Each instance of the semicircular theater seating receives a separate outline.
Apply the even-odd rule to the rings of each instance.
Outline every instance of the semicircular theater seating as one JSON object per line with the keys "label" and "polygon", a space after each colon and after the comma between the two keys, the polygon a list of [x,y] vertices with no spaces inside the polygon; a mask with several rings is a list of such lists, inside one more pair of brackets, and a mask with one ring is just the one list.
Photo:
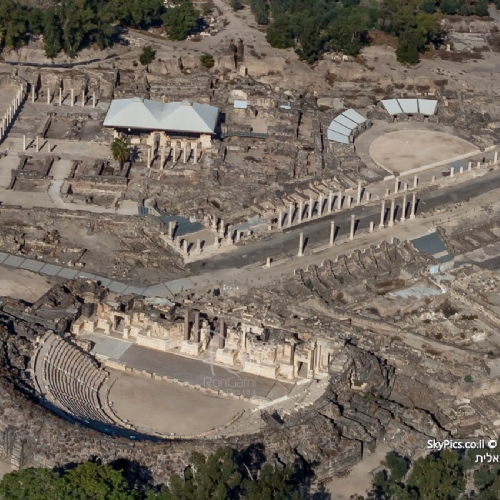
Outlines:
{"label": "semicircular theater seating", "polygon": [[73,417],[86,423],[99,423],[109,425],[120,424],[109,406],[108,399],[109,386],[108,379],[109,375],[106,371],[101,369],[96,361],[77,347],[56,334],[48,334],[33,359],[33,371],[35,386],[42,397],[49,401],[57,407]]}

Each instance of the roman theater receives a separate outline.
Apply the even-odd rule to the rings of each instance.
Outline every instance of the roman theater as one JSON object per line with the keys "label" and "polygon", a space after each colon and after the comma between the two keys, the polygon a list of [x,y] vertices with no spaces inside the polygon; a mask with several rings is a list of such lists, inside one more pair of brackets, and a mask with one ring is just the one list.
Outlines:
{"label": "roman theater", "polygon": [[[189,58],[160,38],[130,31],[105,61],[88,60],[43,66],[22,64],[22,57],[0,62],[0,458],[13,468],[54,467],[91,460],[110,463],[121,457],[146,469],[155,485],[185,471],[193,451],[208,453],[225,446],[279,468],[288,465],[309,471],[316,490],[356,482],[358,467],[375,470],[389,449],[405,457],[423,456],[427,441],[497,434],[500,361],[498,270],[500,259],[500,111],[488,91],[489,72],[470,71],[467,91],[461,81],[443,78],[433,58],[421,62],[423,77],[414,68],[392,71],[394,54],[381,46],[366,51],[373,71],[361,61],[327,55],[310,70],[284,49],[283,59],[266,57],[250,38],[214,54],[214,68],[200,67],[201,49],[189,49]],[[145,72],[134,69],[146,43],[159,52]],[[466,63],[475,67],[492,63],[488,58]],[[116,145],[125,148],[124,155],[115,155]]]}

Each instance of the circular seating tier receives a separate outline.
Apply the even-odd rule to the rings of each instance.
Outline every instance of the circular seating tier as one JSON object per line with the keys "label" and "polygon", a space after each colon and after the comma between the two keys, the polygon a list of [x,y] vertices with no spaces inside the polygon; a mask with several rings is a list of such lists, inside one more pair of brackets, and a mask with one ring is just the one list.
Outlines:
{"label": "circular seating tier", "polygon": [[100,368],[98,364],[94,359],[74,345],[54,334],[50,334],[34,357],[34,367],[35,385],[44,397],[59,408],[73,417],[86,423],[96,423],[108,425],[120,424],[110,409],[107,399],[109,388],[107,381],[108,373]]}

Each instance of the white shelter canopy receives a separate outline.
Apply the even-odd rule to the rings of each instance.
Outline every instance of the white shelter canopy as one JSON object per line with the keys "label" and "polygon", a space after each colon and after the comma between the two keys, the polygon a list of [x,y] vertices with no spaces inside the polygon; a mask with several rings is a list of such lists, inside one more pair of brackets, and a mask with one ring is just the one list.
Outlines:
{"label": "white shelter canopy", "polygon": [[104,121],[104,126],[108,127],[137,129],[174,131],[187,133],[214,134],[219,114],[219,109],[213,106],[186,101],[166,103],[134,97],[134,98],[113,100]]}

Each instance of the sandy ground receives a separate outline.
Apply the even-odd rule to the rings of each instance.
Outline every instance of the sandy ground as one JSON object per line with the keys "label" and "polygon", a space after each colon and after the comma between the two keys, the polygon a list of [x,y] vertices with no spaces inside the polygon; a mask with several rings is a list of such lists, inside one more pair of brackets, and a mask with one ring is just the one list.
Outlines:
{"label": "sandy ground", "polygon": [[386,444],[382,443],[376,448],[375,452],[365,458],[353,467],[348,477],[344,478],[334,478],[331,482],[326,485],[326,489],[332,496],[332,500],[348,500],[352,494],[356,494],[365,495],[370,488],[372,483],[372,472],[380,466],[386,455],[392,449]]}
{"label": "sandy ground", "polygon": [[478,151],[477,147],[467,141],[446,133],[424,130],[400,130],[380,137],[374,140],[370,146],[369,151],[372,158],[376,163],[393,172],[401,172],[428,165],[453,159],[466,154]]}
{"label": "sandy ground", "polygon": [[0,479],[3,478],[4,475],[14,470],[14,468],[7,462],[5,462],[0,460]]}
{"label": "sandy ground", "polygon": [[208,396],[194,390],[165,382],[154,380],[117,371],[110,370],[117,379],[110,391],[110,399],[113,403],[114,410],[123,419],[127,419],[132,424],[142,428],[147,428],[165,434],[191,435],[201,433],[220,426],[226,423],[243,410],[253,408],[250,404],[237,400]]}
{"label": "sandy ground", "polygon": [[30,302],[34,302],[40,298],[46,291],[52,287],[54,283],[49,280],[46,276],[39,275],[30,271],[25,270],[13,269],[8,267],[0,266],[0,296],[6,296],[18,299],[22,299]]}
{"label": "sandy ground", "polygon": [[16,95],[16,93],[19,89],[19,87],[12,85],[7,85],[0,88],[0,117],[4,118],[3,117]]}

